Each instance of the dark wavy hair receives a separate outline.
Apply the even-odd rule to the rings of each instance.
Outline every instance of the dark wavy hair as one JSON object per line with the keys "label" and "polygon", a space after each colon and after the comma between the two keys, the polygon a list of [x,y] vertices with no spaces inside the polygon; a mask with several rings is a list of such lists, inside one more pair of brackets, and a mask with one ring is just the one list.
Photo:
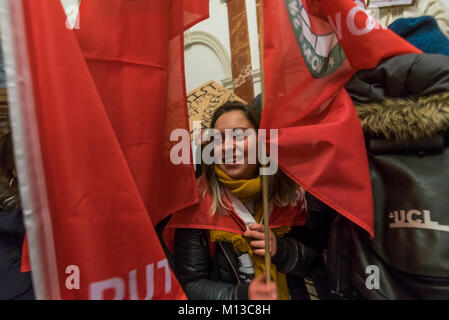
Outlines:
{"label": "dark wavy hair", "polygon": [[0,127],[0,211],[7,211],[19,207],[20,203],[15,167],[10,127],[3,126],[5,127]]}

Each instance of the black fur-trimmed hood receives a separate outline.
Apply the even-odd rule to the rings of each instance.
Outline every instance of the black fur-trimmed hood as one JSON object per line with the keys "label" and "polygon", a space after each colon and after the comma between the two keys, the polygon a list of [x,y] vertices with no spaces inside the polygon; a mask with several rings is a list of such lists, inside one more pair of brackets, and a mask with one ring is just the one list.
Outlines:
{"label": "black fur-trimmed hood", "polygon": [[363,104],[356,104],[356,109],[362,125],[363,131],[369,136],[385,138],[389,140],[403,141],[410,140],[420,140],[430,138],[449,131],[449,92],[446,93],[416,98],[387,98],[383,101]]}
{"label": "black fur-trimmed hood", "polygon": [[353,101],[362,124],[363,129],[366,135],[377,138],[383,138],[396,141],[419,140],[431,138],[449,131],[449,57],[437,54],[406,54],[387,59],[381,62],[376,68],[357,72],[345,87]]}

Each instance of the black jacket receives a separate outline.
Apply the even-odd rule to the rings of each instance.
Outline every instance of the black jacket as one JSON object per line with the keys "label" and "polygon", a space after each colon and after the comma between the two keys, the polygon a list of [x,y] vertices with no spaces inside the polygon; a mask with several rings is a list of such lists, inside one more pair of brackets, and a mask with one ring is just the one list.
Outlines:
{"label": "black jacket", "polygon": [[0,300],[13,299],[34,299],[34,296],[30,272],[21,273],[20,270],[22,251],[22,245],[24,240],[25,232],[22,220],[21,210],[18,208],[7,211],[0,212]]}
{"label": "black jacket", "polygon": [[[354,102],[365,133],[373,192],[375,227],[375,239],[370,239],[367,233],[342,216],[337,216],[331,228],[329,243],[328,264],[332,297],[340,299],[449,299],[449,148],[448,144],[449,130],[449,56],[422,54],[407,54],[385,60],[375,69],[358,72],[346,87]],[[378,287],[369,278],[374,275],[373,266],[378,270]]]}
{"label": "black jacket", "polygon": [[[248,300],[248,283],[243,282],[239,279],[238,272],[237,256],[231,244],[226,242],[216,242],[212,258],[210,252],[208,236],[208,231],[197,229],[177,229],[175,235],[174,262],[175,273],[189,299],[214,300]],[[316,250],[297,241],[287,234],[285,238],[277,239],[277,252],[272,261],[279,271],[286,274],[289,288],[292,299],[304,299],[304,291],[302,286],[303,276],[320,264],[320,257]],[[296,228],[292,228],[292,234]]]}

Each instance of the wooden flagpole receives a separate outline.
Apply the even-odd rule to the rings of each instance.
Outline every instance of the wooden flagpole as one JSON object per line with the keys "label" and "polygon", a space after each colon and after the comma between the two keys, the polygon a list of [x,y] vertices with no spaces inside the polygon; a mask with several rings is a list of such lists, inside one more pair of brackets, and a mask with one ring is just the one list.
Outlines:
{"label": "wooden flagpole", "polygon": [[[266,278],[266,282],[268,285],[271,281],[271,260],[269,240],[269,223],[268,200],[268,175],[262,175],[262,179],[263,201],[263,215],[264,223],[265,245],[265,258]],[[266,148],[264,148],[263,152],[266,152]]]}
{"label": "wooden flagpole", "polygon": [[[267,285],[271,283],[271,260],[269,238],[269,223],[268,200],[268,175],[262,175],[263,216],[264,225],[265,243],[265,259],[266,281]],[[262,95],[261,104],[262,111],[265,105],[265,87],[264,64],[264,0],[260,0],[261,11],[260,20],[259,41],[260,59],[261,81],[261,93]],[[262,151],[263,163],[267,163],[266,143],[261,143]]]}

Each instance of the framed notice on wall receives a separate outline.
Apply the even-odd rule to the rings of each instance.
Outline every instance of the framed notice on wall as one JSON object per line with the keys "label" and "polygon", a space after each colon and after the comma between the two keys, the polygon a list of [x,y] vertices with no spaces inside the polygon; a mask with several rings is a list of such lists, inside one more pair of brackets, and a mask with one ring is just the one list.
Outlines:
{"label": "framed notice on wall", "polygon": [[415,0],[370,0],[369,3],[369,7],[374,7],[381,8],[386,7],[405,6],[413,5],[414,1]]}

